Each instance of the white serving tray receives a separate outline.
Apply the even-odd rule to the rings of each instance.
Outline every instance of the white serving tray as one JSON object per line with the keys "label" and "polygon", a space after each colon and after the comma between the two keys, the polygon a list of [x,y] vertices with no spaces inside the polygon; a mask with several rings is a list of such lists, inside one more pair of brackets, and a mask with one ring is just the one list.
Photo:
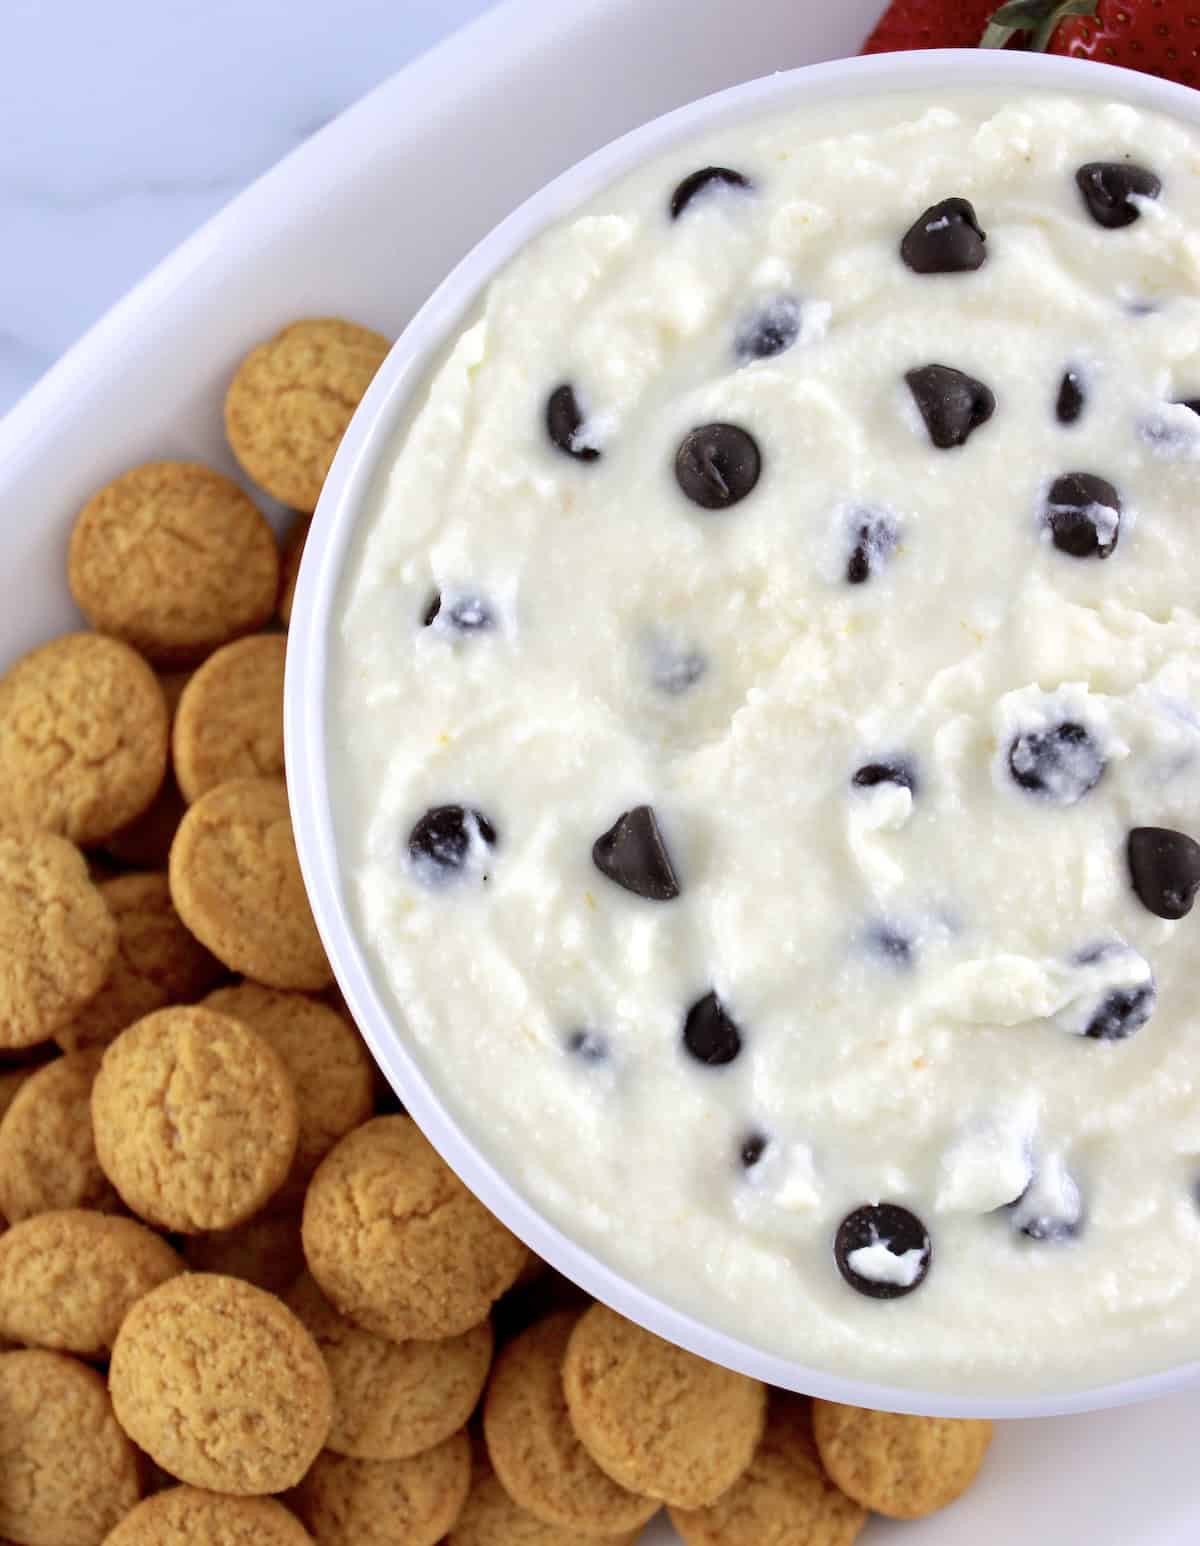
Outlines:
{"label": "white serving tray", "polygon": [[[94,328],[0,424],[0,661],[77,622],[63,578],[67,535],[78,504],[99,484],[136,461],[159,456],[201,458],[234,472],[220,433],[220,402],[232,365],[258,339],[298,315],[343,314],[393,334],[470,244],[548,177],[627,128],[689,99],[779,68],[855,51],[881,9],[880,0],[511,0],[399,74],[300,148],[193,237]],[[1200,1469],[1193,1463],[1194,1434],[1200,1431],[1200,1391],[1108,1414],[1002,1425],[981,1483],[961,1502],[933,1520],[907,1525],[870,1524],[861,1546],[1012,1546],[1195,1546],[1200,1539]],[[676,1539],[662,1523],[647,1531],[647,1546]]]}

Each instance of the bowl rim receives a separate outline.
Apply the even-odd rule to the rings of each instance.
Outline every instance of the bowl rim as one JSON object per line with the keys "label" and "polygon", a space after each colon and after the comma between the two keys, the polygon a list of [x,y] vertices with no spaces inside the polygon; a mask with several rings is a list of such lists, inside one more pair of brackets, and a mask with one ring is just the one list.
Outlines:
{"label": "bowl rim", "polygon": [[876,1383],[782,1358],[681,1311],[617,1271],[550,1222],[487,1156],[447,1107],[399,1032],[354,928],[340,869],[326,753],[330,650],[335,602],[357,527],[407,410],[490,281],[529,241],[643,163],[696,136],[800,105],[941,89],[1055,90],[1117,101],[1200,125],[1200,92],[1150,76],[1092,61],[1010,51],[958,49],[864,56],[803,66],[720,91],[662,115],[609,143],[546,184],[490,231],[451,271],[404,329],[370,386],[338,449],[309,532],[292,610],[285,676],[285,756],[297,852],[314,917],[343,997],[379,1066],[431,1143],[485,1205],[540,1256],[595,1297],[649,1330],[713,1362],[775,1385],[862,1407],[932,1416],[1012,1418],[1044,1417],[1105,1409],[1144,1400],[1200,1383],[1200,1359],[1107,1383],[1028,1393],[935,1390]]}

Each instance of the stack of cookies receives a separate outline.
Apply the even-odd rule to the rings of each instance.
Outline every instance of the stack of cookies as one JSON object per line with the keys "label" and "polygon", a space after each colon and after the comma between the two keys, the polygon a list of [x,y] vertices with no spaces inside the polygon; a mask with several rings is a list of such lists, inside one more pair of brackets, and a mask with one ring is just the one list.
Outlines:
{"label": "stack of cookies", "polygon": [[687,1546],[849,1546],[872,1510],[908,1519],[945,1505],[970,1485],[990,1439],[990,1425],[887,1416],[774,1392],[677,1349],[580,1296],[543,1266],[470,1194],[393,1102],[337,996],[300,878],[284,781],[282,711],[285,634],[306,525],[344,428],[387,349],[386,340],[349,322],[298,322],[252,352],[234,375],[225,410],[230,446],[250,481],[298,513],[282,554],[270,526],[241,486],[203,465],[162,461],[122,473],[84,505],[71,539],[67,583],[90,627],[34,649],[0,676],[0,1339],[0,1536],[24,1546],[304,1546],[564,1546],[577,1541],[631,1542],[664,1503]]}

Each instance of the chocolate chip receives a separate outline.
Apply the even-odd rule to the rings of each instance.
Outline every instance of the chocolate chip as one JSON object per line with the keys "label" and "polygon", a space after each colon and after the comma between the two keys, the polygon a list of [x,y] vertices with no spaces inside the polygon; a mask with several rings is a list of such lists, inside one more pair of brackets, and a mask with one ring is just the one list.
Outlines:
{"label": "chocolate chip", "polygon": [[430,809],[415,823],[408,838],[408,851],[413,862],[429,881],[446,880],[466,866],[473,847],[479,844],[494,846],[497,840],[496,830],[488,818],[478,811],[458,805],[445,805]]}
{"label": "chocolate chip", "polygon": [[608,1046],[606,1040],[596,1032],[583,1029],[577,1029],[569,1034],[566,1043],[568,1052],[590,1065],[603,1062],[608,1058]]}
{"label": "chocolate chip", "polygon": [[900,244],[900,257],[910,269],[919,274],[936,274],[978,270],[986,260],[986,234],[980,227],[974,208],[968,200],[953,196],[926,209],[908,231]]}
{"label": "chocolate chip", "polygon": [[1150,170],[1130,162],[1093,162],[1081,166],[1074,176],[1089,213],[1100,226],[1110,229],[1125,227],[1139,219],[1141,211],[1133,198],[1157,199],[1161,191],[1161,180]]}
{"label": "chocolate chip", "polygon": [[1189,398],[1176,400],[1179,406],[1185,407],[1195,414],[1200,415],[1200,398]]}
{"label": "chocolate chip", "polygon": [[749,192],[754,185],[744,174],[729,168],[718,166],[710,166],[698,170],[683,179],[673,191],[670,203],[671,220],[677,220],[687,207],[698,195],[709,194],[721,188],[734,188]]}
{"label": "chocolate chip", "polygon": [[864,938],[868,949],[897,968],[906,969],[913,965],[915,957],[914,941],[890,924],[876,924],[866,931]]}
{"label": "chocolate chip", "polygon": [[580,432],[584,425],[584,417],[579,407],[573,385],[563,383],[551,392],[546,404],[546,427],[550,440],[561,451],[577,460],[588,462],[597,460],[601,454],[598,448],[580,442]]}
{"label": "chocolate chip", "polygon": [[1027,732],[1015,738],[1009,749],[1008,764],[1012,777],[1020,787],[1064,806],[1074,805],[1096,785],[1106,769],[1106,760],[1094,738],[1084,726],[1072,721],[1065,721],[1048,730]]}
{"label": "chocolate chip", "polygon": [[1079,1235],[1083,1222],[1083,1204],[1077,1184],[1058,1161],[1044,1166],[1034,1174],[1024,1192],[1012,1204],[1008,1205],[1013,1228],[1026,1237],[1037,1242],[1063,1244]]}
{"label": "chocolate chip", "polygon": [[1154,1010],[1157,998],[1156,989],[1152,983],[1146,983],[1132,988],[1112,990],[1104,999],[1088,1024],[1084,1033],[1087,1038],[1102,1040],[1124,1040],[1135,1034],[1150,1018]]}
{"label": "chocolate chip", "polygon": [[737,426],[726,423],[714,423],[692,429],[680,444],[675,461],[676,478],[684,494],[696,504],[707,510],[724,510],[736,504],[753,490],[760,478],[761,458],[757,443],[749,433]]}
{"label": "chocolate chip", "polygon": [[758,1131],[752,1131],[745,1136],[741,1142],[739,1150],[739,1157],[742,1167],[749,1170],[758,1164],[766,1150],[769,1141],[766,1135]]}
{"label": "chocolate chip", "polygon": [[495,619],[487,603],[480,597],[471,595],[459,596],[449,607],[444,607],[442,593],[435,593],[426,610],[423,620],[425,626],[432,626],[436,621],[442,627],[466,634],[490,630],[495,624]]}
{"label": "chocolate chip", "polygon": [[878,512],[863,511],[856,514],[852,528],[852,548],[845,571],[847,584],[864,584],[881,570],[897,544],[898,532],[890,518]]}
{"label": "chocolate chip", "polygon": [[623,813],[611,827],[595,841],[592,851],[593,862],[599,871],[620,886],[636,895],[655,901],[669,901],[679,896],[680,888],[672,862],[652,808],[644,805]]}
{"label": "chocolate chip", "polygon": [[916,779],[913,769],[906,763],[897,760],[865,764],[856,770],[851,781],[854,786],[868,788],[884,784],[894,784],[916,793]]}
{"label": "chocolate chip", "polygon": [[706,658],[699,651],[691,650],[677,653],[663,646],[656,649],[652,669],[653,679],[656,686],[666,693],[677,696],[685,692],[704,676],[707,668]]}
{"label": "chocolate chip", "polygon": [[1077,422],[1084,410],[1087,400],[1083,380],[1079,371],[1071,368],[1064,373],[1061,381],[1055,407],[1056,418],[1058,422],[1065,425]]}
{"label": "chocolate chip", "polygon": [[1072,472],[1058,478],[1051,487],[1047,499],[1045,517],[1055,547],[1073,557],[1107,559],[1118,545],[1122,505],[1118,491],[1104,479],[1087,472]]}
{"label": "chocolate chip", "polygon": [[709,992],[694,1003],[687,1012],[683,1030],[683,1042],[688,1053],[699,1062],[711,1066],[725,1065],[736,1059],[742,1049],[742,1040],[739,1028],[715,993]]}
{"label": "chocolate chip", "polygon": [[995,396],[986,384],[955,368],[936,363],[908,371],[905,378],[934,446],[940,449],[950,449],[964,445],[974,431],[992,417],[995,409]]}
{"label": "chocolate chip", "polygon": [[1145,907],[1156,916],[1170,920],[1180,919],[1189,913],[1200,884],[1200,846],[1189,836],[1176,830],[1140,826],[1130,831],[1127,842],[1127,858],[1134,891]]}
{"label": "chocolate chip", "polygon": [[758,359],[773,357],[792,347],[800,334],[802,318],[801,304],[795,297],[783,295],[773,299],[742,325],[735,338],[735,356],[740,364],[747,364]]}
{"label": "chocolate chip", "polygon": [[[834,1242],[834,1255],[837,1268],[847,1283],[864,1296],[884,1300],[902,1297],[915,1290],[926,1278],[932,1259],[932,1244],[927,1230],[919,1218],[908,1209],[893,1203],[876,1203],[859,1207],[844,1218],[837,1231]],[[860,1259],[852,1265],[851,1256],[882,1246],[888,1255],[896,1259],[894,1265],[881,1258],[871,1263]]]}

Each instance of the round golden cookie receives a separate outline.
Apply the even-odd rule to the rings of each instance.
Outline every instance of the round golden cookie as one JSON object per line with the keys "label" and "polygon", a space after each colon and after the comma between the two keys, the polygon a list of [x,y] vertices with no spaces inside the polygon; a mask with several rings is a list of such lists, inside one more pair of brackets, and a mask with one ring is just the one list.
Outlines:
{"label": "round golden cookie", "polygon": [[283,781],[271,779],[238,779],[215,787],[189,808],[172,845],[169,868],[172,901],[187,926],[225,966],[274,988],[319,992],[333,980],[310,909],[301,876]]}
{"label": "round golden cookie", "polygon": [[140,1494],[137,1457],[134,1448],[118,1425],[102,1378],[95,1371],[62,1354],[37,1350],[20,1350],[0,1354],[0,1534],[26,1546],[98,1546],[137,1502]]}
{"label": "round golden cookie", "polygon": [[345,321],[324,318],[297,321],[251,351],[241,363],[228,389],[224,411],[226,434],[236,459],[250,478],[272,496],[300,512],[313,512],[335,453],[352,416],[391,345],[374,331]]}
{"label": "round golden cookie", "polygon": [[277,608],[279,616],[285,627],[290,625],[296,587],[305,546],[311,525],[311,518],[299,517],[288,532],[282,548],[280,594]]}
{"label": "round golden cookie", "polygon": [[128,1208],[155,1225],[184,1234],[230,1228],[254,1215],[280,1187],[294,1159],[298,1130],[297,1101],[284,1065],[265,1040],[243,1023],[199,1007],[175,1006],[152,1013],[124,1031],[106,1050],[91,1095],[96,1152],[106,1173]]}
{"label": "round golden cookie", "polygon": [[194,673],[181,697],[172,732],[172,755],[175,774],[184,799],[191,803],[212,788],[231,779],[260,777],[281,778],[284,772],[283,719],[283,693],[286,638],[283,634],[256,634],[220,648]]}
{"label": "round golden cookie", "polygon": [[211,1274],[186,1274],[170,1280],[137,1301],[122,1323],[111,1357],[109,1381],[116,1416],[129,1436],[169,1473],[192,1485],[241,1496],[278,1492],[295,1485],[312,1464],[328,1433],[332,1406],[330,1379],[319,1351],[308,1332],[279,1299],[240,1280]]}
{"label": "round golden cookie", "polygon": [[201,464],[166,461],[136,466],[99,490],[83,507],[72,531],[68,556],[68,581],[77,605],[95,628],[131,645],[156,664],[171,666],[194,664],[222,644],[263,626],[273,611],[278,587],[279,555],[272,529],[249,497],[231,480]]}
{"label": "round golden cookie", "polygon": [[470,1478],[470,1445],[465,1433],[459,1432],[430,1450],[405,1460],[375,1461],[345,1457],[326,1450],[317,1459],[293,1496],[297,1511],[319,1546],[435,1546],[455,1524],[467,1495]]}
{"label": "round golden cookie", "polygon": [[270,1498],[233,1497],[180,1484],[139,1503],[104,1541],[103,1546],[312,1546],[312,1539],[294,1515],[281,1504]]}
{"label": "round golden cookie", "polygon": [[362,1460],[402,1460],[430,1449],[463,1427],[473,1412],[488,1375],[493,1347],[492,1329],[487,1320],[459,1336],[438,1341],[390,1342],[350,1323],[329,1304],[309,1274],[304,1274],[286,1297],[287,1304],[311,1332],[325,1359],[333,1384],[334,1414],[326,1448]]}
{"label": "round golden cookie", "polygon": [[681,1508],[701,1508],[715,1502],[748,1468],[765,1426],[766,1390],[759,1382],[714,1365],[651,1334],[598,1303],[584,1313],[572,1331],[563,1363],[563,1385],[572,1425],[595,1462],[622,1486]]}
{"label": "round golden cookie", "polygon": [[100,884],[99,891],[117,925],[117,954],[104,986],[69,1023],[54,1033],[58,1044],[67,1052],[108,1043],[133,1022],[168,1004],[194,1000],[212,987],[222,971],[216,961],[183,925],[173,906],[166,874],[160,873],[125,874]]}
{"label": "round golden cookie", "polygon": [[0,1214],[11,1224],[47,1211],[77,1208],[116,1210],[120,1203],[99,1162],[95,1147],[90,1106],[91,1089],[102,1058],[99,1049],[61,1057],[34,1072],[24,1081],[0,1123]]}
{"label": "round golden cookie", "polygon": [[974,1481],[991,1441],[993,1429],[991,1421],[932,1418],[880,1412],[814,1399],[812,1415],[814,1437],[825,1470],[842,1492],[869,1510],[897,1519],[916,1519],[941,1509],[959,1497]]}
{"label": "round golden cookie", "polygon": [[671,1520],[686,1546],[793,1546],[800,1541],[808,1546],[853,1546],[867,1521],[867,1511],[842,1493],[829,1479],[822,1468],[812,1436],[809,1404],[806,1399],[774,1391],[770,1396],[766,1431],[747,1472],[713,1504],[701,1510],[670,1509]]}
{"label": "round golden cookie", "polygon": [[270,1210],[259,1214],[232,1229],[188,1236],[183,1243],[183,1255],[190,1269],[199,1272],[217,1273],[242,1279],[266,1291],[283,1296],[305,1269],[298,1211],[276,1211],[273,1202]]}
{"label": "round golden cookie", "polygon": [[162,689],[146,662],[120,641],[85,632],[60,637],[22,657],[0,680],[0,823],[55,832],[83,845],[101,842],[145,812],[162,785],[167,763],[168,716]]}
{"label": "round golden cookie", "polygon": [[15,1224],[0,1239],[0,1337],[94,1359],[107,1357],[122,1320],[134,1302],[161,1283],[183,1271],[183,1262],[163,1239],[135,1221],[83,1209],[43,1213]]}
{"label": "round golden cookie", "polygon": [[634,1546],[641,1533],[639,1529],[613,1536],[582,1535],[579,1531],[549,1524],[518,1506],[505,1490],[481,1450],[476,1446],[469,1494],[457,1522],[446,1539],[446,1546],[578,1546],[583,1539],[591,1546]]}
{"label": "round golden cookie", "polygon": [[0,838],[0,1048],[19,1048],[43,1042],[68,1023],[99,993],[117,956],[118,929],[99,889],[91,881],[85,859],[72,844],[47,832]]}
{"label": "round golden cookie", "polygon": [[483,1427],[490,1463],[510,1497],[522,1508],[547,1523],[583,1536],[612,1536],[636,1530],[659,1510],[659,1500],[626,1490],[598,1467],[576,1436],[570,1422],[562,1386],[562,1367],[567,1345],[580,1314],[571,1311],[557,1313],[523,1331],[499,1355],[489,1383],[483,1414]]}
{"label": "round golden cookie", "polygon": [[363,1327],[395,1341],[435,1339],[459,1335],[486,1319],[492,1304],[513,1282],[526,1262],[526,1248],[466,1189],[407,1116],[386,1116],[374,1119],[342,1139],[319,1166],[304,1200],[303,1235],[305,1257],[314,1279],[336,1308]]}
{"label": "round golden cookie", "polygon": [[319,1162],[340,1138],[367,1120],[374,1113],[375,1069],[365,1045],[352,1025],[328,1006],[303,994],[280,992],[246,980],[236,986],[217,990],[206,998],[204,1006],[242,1021],[263,1036],[278,1054],[292,1081],[299,1108],[299,1141],[290,1176],[283,1189],[284,1197],[299,1199]]}

